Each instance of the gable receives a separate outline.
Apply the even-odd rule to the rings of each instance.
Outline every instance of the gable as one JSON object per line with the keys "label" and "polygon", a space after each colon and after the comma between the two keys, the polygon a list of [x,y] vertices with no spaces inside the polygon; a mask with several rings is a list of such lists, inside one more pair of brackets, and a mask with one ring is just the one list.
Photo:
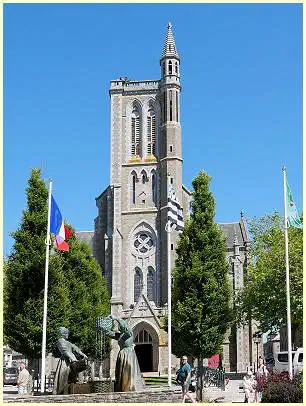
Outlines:
{"label": "gable", "polygon": [[152,306],[149,301],[144,294],[141,294],[137,302],[136,303],[134,308],[129,318],[129,321],[134,318],[151,318],[155,320],[156,324],[160,327],[160,323],[153,310]]}

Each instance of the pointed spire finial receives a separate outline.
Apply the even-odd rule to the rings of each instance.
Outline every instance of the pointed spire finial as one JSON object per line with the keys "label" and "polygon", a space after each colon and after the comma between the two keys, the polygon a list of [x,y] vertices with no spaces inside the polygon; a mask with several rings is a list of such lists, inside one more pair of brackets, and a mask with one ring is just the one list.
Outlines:
{"label": "pointed spire finial", "polygon": [[241,209],[241,214],[240,212],[241,216],[241,219],[245,218],[244,217],[244,213]]}
{"label": "pointed spire finial", "polygon": [[167,32],[163,50],[162,54],[162,58],[166,56],[175,57],[179,58],[178,52],[177,51],[173,34],[172,29],[172,25],[170,21],[168,23],[168,30]]}

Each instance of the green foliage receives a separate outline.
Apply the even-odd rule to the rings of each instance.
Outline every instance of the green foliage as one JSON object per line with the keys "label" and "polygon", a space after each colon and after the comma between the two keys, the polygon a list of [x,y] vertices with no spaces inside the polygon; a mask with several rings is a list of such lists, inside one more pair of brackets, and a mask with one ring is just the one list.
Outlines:
{"label": "green foliage", "polygon": [[273,372],[272,374],[268,375],[261,387],[257,389],[262,392],[262,403],[303,403],[303,393],[298,384],[296,378],[290,379],[287,373],[281,373]]}
{"label": "green foliage", "polygon": [[[254,218],[249,228],[253,238],[251,250],[251,257],[253,260],[247,268],[247,282],[244,289],[241,293],[238,301],[240,310],[240,317],[242,321],[251,313],[253,318],[260,322],[263,331],[275,331],[285,324],[287,319],[286,312],[286,287],[285,244],[283,226],[283,218],[276,212],[271,215],[266,215],[260,219]],[[302,300],[303,288],[302,284],[303,280],[303,230],[291,227],[288,229],[289,251],[290,289],[292,326],[293,330],[302,323],[303,311]]]}
{"label": "green foliage", "polygon": [[96,336],[95,321],[97,317],[104,315],[108,315],[110,311],[109,297],[105,280],[98,265],[92,255],[90,249],[86,243],[78,241],[73,233],[69,240],[69,252],[57,252],[58,268],[65,274],[66,286],[70,303],[70,308],[71,314],[68,322],[65,326],[69,328],[71,341],[76,344],[88,355],[94,356],[96,353]]}
{"label": "green foliage", "polygon": [[224,234],[214,221],[215,209],[215,203],[213,195],[209,190],[210,177],[202,170],[193,181],[194,192],[190,220],[185,223],[185,229],[179,240],[177,248],[177,258],[173,275],[173,303],[172,310],[173,352],[178,356],[185,354],[198,358],[205,358],[219,352],[226,332],[230,325],[232,318],[230,303],[231,292],[228,279],[228,265],[226,259],[226,244]]}
{"label": "green foliage", "polygon": [[300,390],[303,392],[303,370],[302,370],[297,374],[296,378],[297,384]]}
{"label": "green foliage", "polygon": [[43,181],[40,176],[42,172],[38,169],[33,169],[28,183],[27,194],[27,210],[24,210],[22,220],[19,228],[11,234],[15,241],[12,252],[5,262],[4,269],[4,333],[7,339],[8,344],[14,349],[27,355],[32,358],[37,350],[36,339],[38,333],[41,339],[41,328],[38,328],[37,323],[42,326],[42,307],[40,306],[43,295],[44,281],[45,243],[47,224],[47,205],[48,191]]}
{"label": "green foliage", "polygon": [[[10,347],[30,358],[37,358],[41,356],[44,288],[47,220],[47,207],[48,191],[44,182],[41,178],[41,169],[32,169],[31,176],[28,182],[27,195],[27,210],[24,210],[20,227],[12,235],[15,241],[11,253],[5,262],[4,271],[4,334]],[[74,233],[69,239],[70,252],[63,252],[51,249],[49,260],[47,330],[47,351],[53,352],[58,335],[58,329],[61,325],[71,329],[71,341],[81,347],[83,351],[89,355],[95,355],[95,320],[97,316],[109,314],[109,300],[105,280],[86,243],[77,241]]]}

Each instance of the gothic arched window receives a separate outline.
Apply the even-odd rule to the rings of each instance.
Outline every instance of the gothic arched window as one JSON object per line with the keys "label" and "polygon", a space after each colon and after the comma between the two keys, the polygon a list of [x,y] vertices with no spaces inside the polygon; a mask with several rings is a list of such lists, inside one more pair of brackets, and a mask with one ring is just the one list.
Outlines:
{"label": "gothic arched window", "polygon": [[162,66],[163,72],[162,70],[163,74],[163,78],[165,75],[165,62],[163,62]]}
{"label": "gothic arched window", "polygon": [[152,200],[156,205],[157,191],[157,187],[156,176],[154,172],[152,175]]}
{"label": "gothic arched window", "polygon": [[156,149],[156,118],[153,109],[150,109],[148,113],[147,120],[147,154],[150,155],[152,154],[155,155]]}
{"label": "gothic arched window", "polygon": [[155,274],[153,268],[149,267],[147,275],[147,296],[148,300],[153,301],[155,301]]}
{"label": "gothic arched window", "polygon": [[152,336],[147,331],[143,329],[137,334],[134,340],[134,343],[143,343],[152,342]]}
{"label": "gothic arched window", "polygon": [[136,202],[136,176],[137,175],[133,174],[132,179],[132,203],[135,204]]}
{"label": "gothic arched window", "polygon": [[131,117],[131,155],[133,156],[140,155],[140,118],[139,113],[136,107],[134,107]]}
{"label": "gothic arched window", "polygon": [[172,96],[172,92],[170,89],[169,96],[170,100],[169,105],[169,120],[172,121],[173,119],[173,109]]}
{"label": "gothic arched window", "polygon": [[177,75],[178,71],[178,64],[179,63],[175,62],[175,72]]}
{"label": "gothic arched window", "polygon": [[146,183],[148,179],[147,174],[145,170],[143,170],[141,171],[142,183],[144,184]]}
{"label": "gothic arched window", "polygon": [[134,278],[134,301],[136,302],[139,298],[141,293],[142,287],[142,274],[139,268],[137,268],[135,269]]}
{"label": "gothic arched window", "polygon": [[168,66],[168,71],[171,76],[172,73],[172,63],[173,62],[169,61]]}

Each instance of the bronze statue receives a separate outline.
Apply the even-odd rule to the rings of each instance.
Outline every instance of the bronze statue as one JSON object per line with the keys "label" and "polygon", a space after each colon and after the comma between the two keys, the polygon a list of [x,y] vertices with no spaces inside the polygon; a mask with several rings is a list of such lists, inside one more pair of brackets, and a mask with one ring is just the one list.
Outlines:
{"label": "bronze statue", "polygon": [[117,340],[120,348],[120,350],[117,357],[115,373],[115,392],[121,392],[138,391],[144,388],[143,387],[141,373],[137,357],[133,347],[133,333],[127,322],[119,318],[120,317],[109,315],[108,319],[112,321],[112,328],[113,326],[113,321],[117,321],[119,330],[119,332],[114,330],[106,329],[106,335]]}
{"label": "bronze statue", "polygon": [[57,395],[69,393],[69,384],[76,383],[77,379],[78,373],[86,369],[87,365],[87,357],[77,346],[73,344],[68,341],[69,330],[64,327],[59,327],[59,333],[60,337],[56,344],[60,357],[56,370],[54,382],[53,394],[57,394]]}

